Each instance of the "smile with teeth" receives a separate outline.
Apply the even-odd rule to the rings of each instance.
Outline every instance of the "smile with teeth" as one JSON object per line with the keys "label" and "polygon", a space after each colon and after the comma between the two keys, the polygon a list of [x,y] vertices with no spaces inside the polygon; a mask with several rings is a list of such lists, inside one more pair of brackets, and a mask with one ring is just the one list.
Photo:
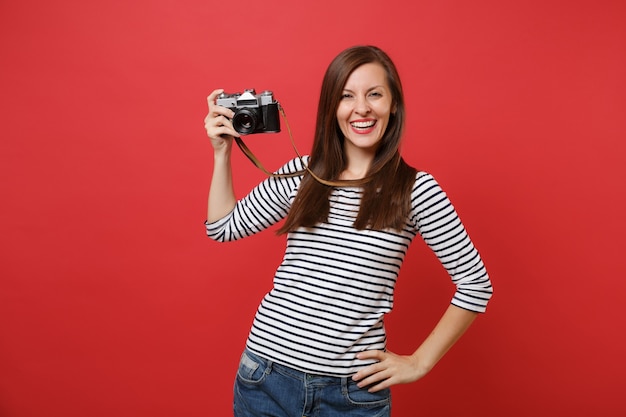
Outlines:
{"label": "smile with teeth", "polygon": [[376,122],[375,120],[369,120],[367,121],[355,121],[350,123],[350,124],[353,128],[360,129],[366,129],[370,128],[374,126]]}

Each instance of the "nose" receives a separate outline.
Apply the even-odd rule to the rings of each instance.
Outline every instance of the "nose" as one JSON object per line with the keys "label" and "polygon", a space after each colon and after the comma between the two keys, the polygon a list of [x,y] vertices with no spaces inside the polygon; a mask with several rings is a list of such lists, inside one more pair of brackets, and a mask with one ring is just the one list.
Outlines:
{"label": "nose", "polygon": [[370,112],[370,107],[366,97],[357,97],[354,110],[357,114],[364,115]]}

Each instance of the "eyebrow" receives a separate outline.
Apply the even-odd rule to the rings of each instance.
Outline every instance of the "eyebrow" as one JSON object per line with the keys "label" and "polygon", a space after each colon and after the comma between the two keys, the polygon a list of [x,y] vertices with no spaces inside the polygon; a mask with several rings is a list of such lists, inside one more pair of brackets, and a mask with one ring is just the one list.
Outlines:
{"label": "eyebrow", "polygon": [[[385,89],[385,86],[383,85],[377,85],[372,87],[371,87],[365,91],[369,92],[378,88],[381,88]],[[350,89],[344,88],[343,91],[350,92],[354,92],[354,91]]]}

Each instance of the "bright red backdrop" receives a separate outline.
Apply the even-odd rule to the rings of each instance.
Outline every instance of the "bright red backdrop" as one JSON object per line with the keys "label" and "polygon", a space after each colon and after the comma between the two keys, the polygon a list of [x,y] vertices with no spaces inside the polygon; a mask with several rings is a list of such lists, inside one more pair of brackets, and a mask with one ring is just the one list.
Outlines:
{"label": "bright red backdrop", "polygon": [[[339,51],[354,44],[373,43],[388,51],[403,75],[409,118],[404,151],[407,161],[435,174],[454,201],[493,278],[496,294],[488,310],[430,375],[415,384],[395,387],[394,416],[624,415],[623,378],[626,373],[623,300],[626,286],[623,256],[625,225],[626,10],[623,1],[442,1],[338,2],[154,0],[54,1],[23,0],[0,3],[1,176],[0,329],[0,416],[7,417],[229,416],[233,374],[258,300],[270,286],[272,273],[282,254],[283,241],[269,232],[237,243],[220,245],[205,238],[202,224],[213,157],[203,127],[207,95],[214,87],[272,89],[286,110],[301,152],[310,146],[319,85],[326,65]],[[411,248],[398,285],[396,308],[388,319],[391,350],[410,353],[430,330],[450,299],[452,288],[437,261],[420,241]],[[268,167],[275,168],[294,154],[284,133],[250,138],[247,142]],[[234,163],[240,196],[264,177],[238,152]]]}

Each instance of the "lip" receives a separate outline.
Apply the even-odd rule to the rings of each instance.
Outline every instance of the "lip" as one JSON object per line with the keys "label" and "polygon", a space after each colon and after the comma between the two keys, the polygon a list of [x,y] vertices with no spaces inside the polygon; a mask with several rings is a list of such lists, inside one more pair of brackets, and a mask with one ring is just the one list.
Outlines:
{"label": "lip", "polygon": [[[352,131],[358,134],[367,134],[372,132],[375,128],[377,124],[377,120],[375,119],[356,119],[358,120],[353,120],[349,122],[350,127]],[[371,126],[364,128],[353,125],[356,124],[370,124],[371,122]]]}

